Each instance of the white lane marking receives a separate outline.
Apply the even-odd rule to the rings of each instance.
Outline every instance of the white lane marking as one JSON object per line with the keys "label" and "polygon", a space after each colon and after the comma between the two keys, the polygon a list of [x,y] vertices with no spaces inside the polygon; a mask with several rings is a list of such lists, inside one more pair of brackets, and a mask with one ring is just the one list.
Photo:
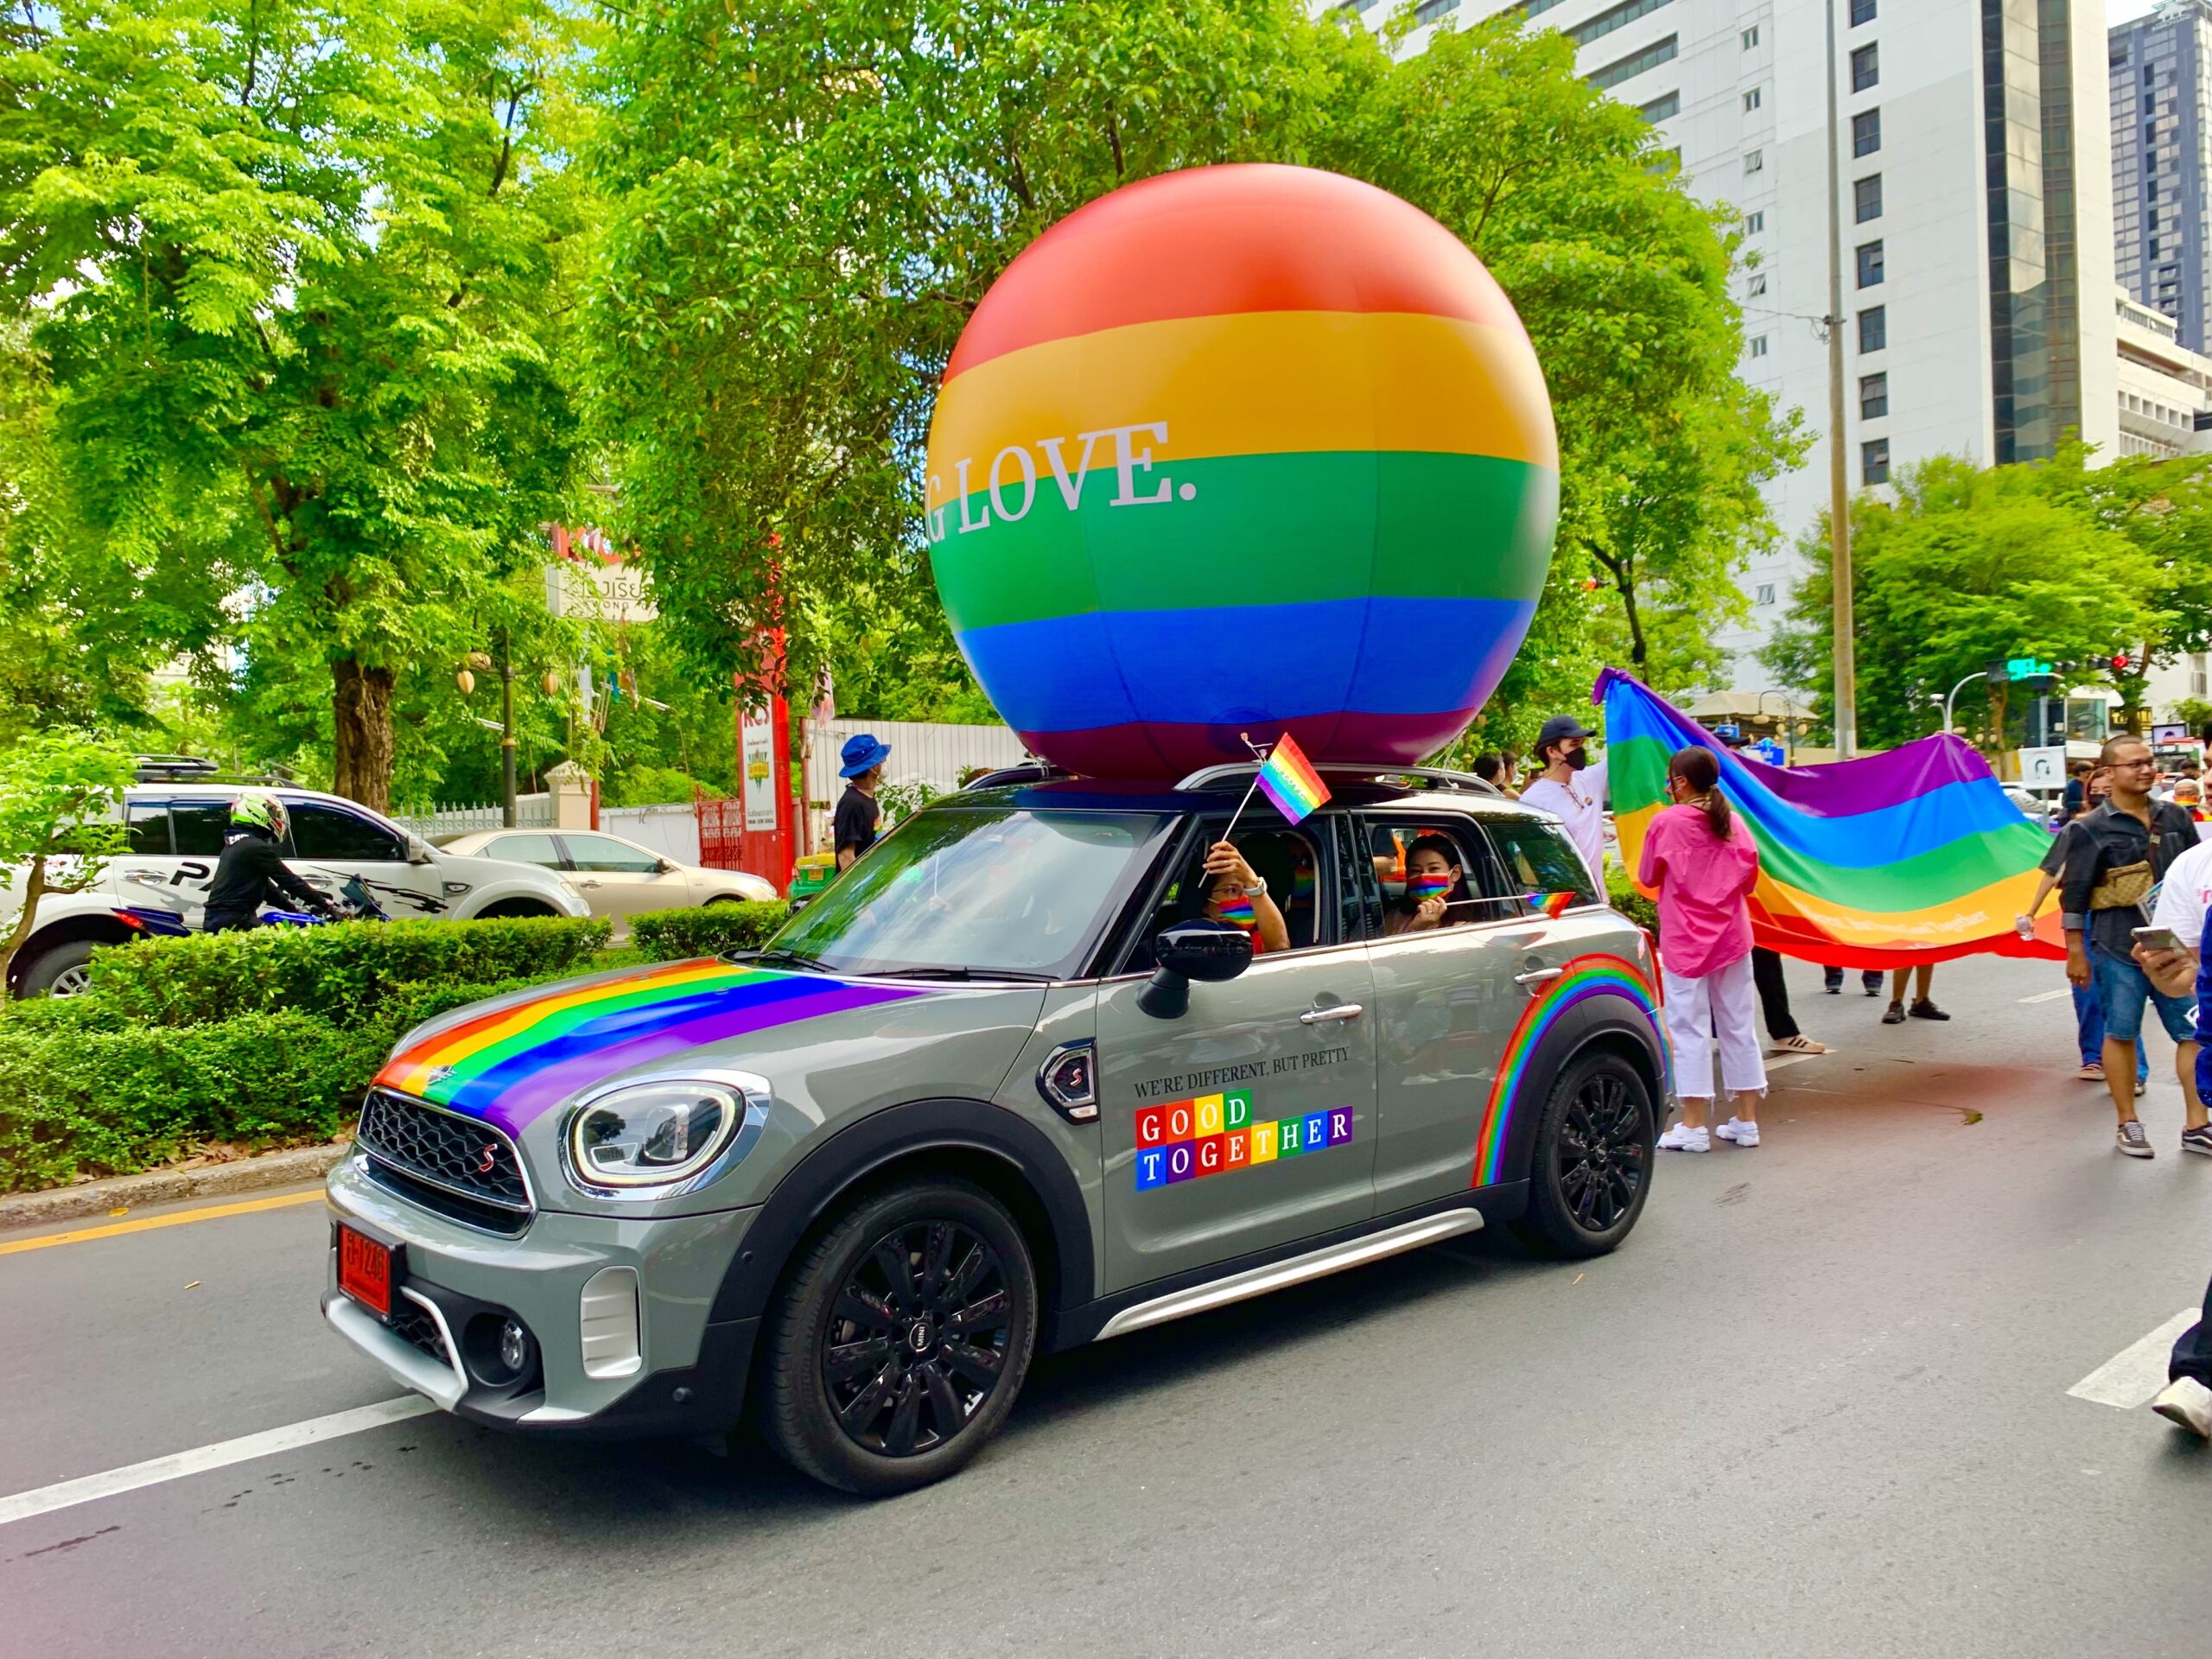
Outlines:
{"label": "white lane marking", "polygon": [[386,1425],[437,1410],[434,1402],[411,1395],[9,1496],[0,1497],[0,1526],[91,1501]]}
{"label": "white lane marking", "polygon": [[2069,1395],[2126,1410],[2145,1405],[2165,1386],[2171,1350],[2183,1332],[2197,1320],[2201,1310],[2194,1306],[2185,1309],[2111,1358],[2066,1391]]}
{"label": "white lane marking", "polygon": [[2061,988],[2020,998],[2017,1001],[2022,1004],[2035,1004],[2070,997],[2073,994],[2073,988],[2070,985]]}

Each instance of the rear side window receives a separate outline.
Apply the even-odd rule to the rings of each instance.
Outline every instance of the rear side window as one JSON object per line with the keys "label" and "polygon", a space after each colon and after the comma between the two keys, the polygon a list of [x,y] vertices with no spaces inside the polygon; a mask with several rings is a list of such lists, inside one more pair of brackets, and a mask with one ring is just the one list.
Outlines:
{"label": "rear side window", "polygon": [[1544,820],[1500,816],[1485,817],[1483,825],[1503,863],[1507,880],[1522,893],[1573,892],[1583,904],[1599,902],[1589,871],[1580,853],[1560,826]]}
{"label": "rear side window", "polygon": [[130,802],[127,804],[126,829],[128,852],[139,855],[168,856],[172,852],[168,806],[167,803]]}
{"label": "rear side window", "polygon": [[339,809],[315,802],[286,803],[291,823],[292,856],[358,861],[402,862],[405,858],[405,847],[398,836],[371,821]]}
{"label": "rear side window", "polygon": [[655,874],[660,868],[657,855],[636,849],[611,837],[588,835],[572,835],[562,836],[575,870]]}
{"label": "rear side window", "polygon": [[226,842],[229,817],[229,803],[219,802],[178,802],[169,809],[176,855],[212,858],[219,857]]}
{"label": "rear side window", "polygon": [[502,836],[490,842],[483,849],[481,855],[489,858],[522,862],[550,868],[560,868],[563,859],[551,835],[534,834]]}

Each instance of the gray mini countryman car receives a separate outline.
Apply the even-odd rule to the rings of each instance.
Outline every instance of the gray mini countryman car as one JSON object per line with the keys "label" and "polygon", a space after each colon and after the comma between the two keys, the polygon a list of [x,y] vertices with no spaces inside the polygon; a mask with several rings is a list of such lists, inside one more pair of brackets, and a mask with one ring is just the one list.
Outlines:
{"label": "gray mini countryman car", "polygon": [[465,1007],[409,1033],[365,1101],[355,1154],[333,1173],[328,1323],[406,1385],[461,1416],[531,1433],[721,1434],[751,1408],[770,1443],[798,1468],[848,1491],[887,1494],[946,1476],[973,1457],[1007,1416],[1034,1355],[1140,1330],[1495,1224],[1571,1257],[1611,1250],[1644,1205],[1669,1074],[1648,938],[1606,905],[1557,822],[1455,773],[1328,772],[1334,798],[1294,826],[1255,800],[1221,844],[1253,778],[1249,766],[1202,772],[1173,787],[1110,785],[1034,772],[999,774],[905,821],[755,954],[620,970]]}

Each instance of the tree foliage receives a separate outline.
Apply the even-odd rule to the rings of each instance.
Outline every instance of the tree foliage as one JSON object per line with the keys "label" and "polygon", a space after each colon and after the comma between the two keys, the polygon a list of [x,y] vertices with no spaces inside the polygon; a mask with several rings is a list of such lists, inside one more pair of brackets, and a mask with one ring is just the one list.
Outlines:
{"label": "tree foliage", "polygon": [[123,850],[125,841],[119,804],[133,774],[129,760],[115,748],[79,731],[50,729],[28,734],[0,751],[0,893],[12,912],[0,942],[0,1001],[6,999],[9,969],[15,954],[36,925],[38,902],[43,894],[79,892],[99,879],[107,860]]}
{"label": "tree foliage", "polygon": [[[2167,625],[2159,604],[2163,582],[2154,555],[2087,509],[2079,447],[2050,462],[1985,469],[1948,456],[1901,470],[1893,504],[1864,494],[1851,504],[1858,735],[1867,747],[1887,747],[1942,728],[1941,701],[1960,680],[1982,672],[1990,663],[2024,656],[2088,664],[2129,652]],[[1785,626],[1765,658],[1783,680],[1828,702],[1833,693],[1830,568],[1825,521],[1800,543],[1809,572],[1796,590]],[[1979,708],[1970,687],[1958,702],[1961,724]]]}
{"label": "tree foliage", "polygon": [[241,632],[252,652],[323,677],[336,787],[375,806],[385,804],[393,762],[392,700],[404,671],[454,645],[458,606],[537,554],[539,529],[566,501],[578,444],[555,353],[570,243],[588,222],[588,192],[558,162],[565,104],[552,79],[576,48],[564,10],[542,0],[67,0],[15,14],[0,78],[0,282],[50,367],[57,470],[87,534],[128,582],[109,596],[115,639],[187,652]]}

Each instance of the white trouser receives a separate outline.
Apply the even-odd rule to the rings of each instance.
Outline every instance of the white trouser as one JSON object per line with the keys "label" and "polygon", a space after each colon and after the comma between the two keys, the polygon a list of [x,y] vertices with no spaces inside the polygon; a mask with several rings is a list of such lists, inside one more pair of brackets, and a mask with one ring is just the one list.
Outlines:
{"label": "white trouser", "polygon": [[1712,1046],[1717,1039],[1722,1083],[1729,1092],[1765,1090],[1766,1078],[1757,1029],[1757,997],[1751,957],[1747,955],[1709,974],[1697,977],[1677,974],[1662,964],[1666,1027],[1671,1050],[1676,1096],[1709,1100],[1714,1094]]}

